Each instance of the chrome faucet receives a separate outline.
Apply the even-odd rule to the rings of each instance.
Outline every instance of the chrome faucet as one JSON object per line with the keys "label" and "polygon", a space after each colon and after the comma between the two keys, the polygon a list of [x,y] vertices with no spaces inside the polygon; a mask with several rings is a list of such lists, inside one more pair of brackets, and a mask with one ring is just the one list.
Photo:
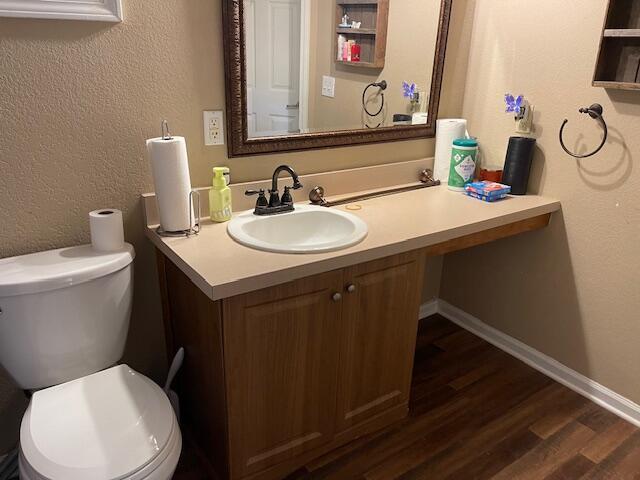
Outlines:
{"label": "chrome faucet", "polygon": [[[297,173],[289,165],[281,165],[275,169],[272,179],[272,186],[269,192],[271,198],[267,201],[264,189],[258,190],[249,190],[244,193],[248,196],[258,195],[254,212],[255,215],[270,215],[288,212],[294,210],[293,198],[291,194],[290,189],[297,190],[303,187],[299,180]],[[294,182],[292,186],[285,186],[282,197],[280,197],[278,186],[278,181],[279,175],[284,171],[290,174]]]}

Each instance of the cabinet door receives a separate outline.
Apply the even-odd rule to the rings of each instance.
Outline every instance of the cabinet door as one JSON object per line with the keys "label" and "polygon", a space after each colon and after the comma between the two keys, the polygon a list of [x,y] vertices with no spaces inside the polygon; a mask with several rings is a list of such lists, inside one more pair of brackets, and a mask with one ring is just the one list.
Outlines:
{"label": "cabinet door", "polygon": [[229,299],[224,301],[224,342],[229,423],[230,458],[233,478],[256,472],[319,446],[332,440],[335,428],[336,385],[339,350],[338,339],[342,301],[334,295],[342,291],[342,271],[328,273]]}
{"label": "cabinet door", "polygon": [[344,302],[343,309],[341,358],[339,369],[337,419],[339,432],[377,415],[386,409],[408,403],[418,322],[420,298],[423,279],[424,257],[418,252],[411,252],[350,268],[345,271]]}

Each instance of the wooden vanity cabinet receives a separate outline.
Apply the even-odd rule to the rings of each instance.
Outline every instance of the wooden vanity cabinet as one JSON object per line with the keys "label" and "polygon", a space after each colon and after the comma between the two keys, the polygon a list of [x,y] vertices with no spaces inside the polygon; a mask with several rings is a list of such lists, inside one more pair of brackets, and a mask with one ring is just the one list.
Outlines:
{"label": "wooden vanity cabinet", "polygon": [[336,271],[224,300],[224,343],[229,423],[230,464],[238,469],[241,476],[262,470],[331,441],[335,430],[336,377],[338,372],[341,302],[332,298],[342,290],[342,272]]}
{"label": "wooden vanity cabinet", "polygon": [[388,409],[408,404],[417,331],[424,262],[418,252],[412,252],[348,268],[344,272],[347,283],[342,322],[336,422],[338,430],[342,431],[361,423]]}
{"label": "wooden vanity cabinet", "polygon": [[452,239],[415,251],[377,260],[216,301],[210,300],[179,268],[158,251],[158,266],[168,353],[172,356],[179,346],[187,351],[179,378],[183,433],[211,467],[210,478],[253,480],[280,479],[336,448],[366,434],[385,427],[407,415],[421,291],[426,256],[441,255],[546,227],[552,214],[544,214]]}
{"label": "wooden vanity cabinet", "polygon": [[184,345],[186,354],[180,385],[185,429],[221,478],[278,479],[336,447],[406,416],[410,387],[424,265],[422,252],[410,252],[214,302],[210,301],[182,272],[158,252],[170,352]]}

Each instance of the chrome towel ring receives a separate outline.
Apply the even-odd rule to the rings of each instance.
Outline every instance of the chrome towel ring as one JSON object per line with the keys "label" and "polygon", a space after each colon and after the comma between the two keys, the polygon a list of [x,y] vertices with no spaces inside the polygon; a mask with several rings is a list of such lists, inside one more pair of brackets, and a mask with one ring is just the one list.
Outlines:
{"label": "chrome towel ring", "polygon": [[560,129],[559,137],[561,146],[566,153],[575,158],[587,158],[596,155],[604,146],[608,137],[608,128],[603,116],[603,107],[599,104],[593,104],[589,107],[582,108],[578,109],[580,113],[588,114],[592,118],[598,121],[602,125],[604,132],[603,138],[601,143],[597,149],[591,153],[581,155],[573,153],[566,147],[563,138],[564,129],[569,120],[565,119]]}

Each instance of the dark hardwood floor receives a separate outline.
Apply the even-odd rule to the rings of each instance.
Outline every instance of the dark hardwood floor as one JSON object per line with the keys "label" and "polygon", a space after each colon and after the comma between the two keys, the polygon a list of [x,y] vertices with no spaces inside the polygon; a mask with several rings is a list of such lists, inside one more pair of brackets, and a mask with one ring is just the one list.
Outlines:
{"label": "dark hardwood floor", "polygon": [[[547,479],[551,480],[606,479],[640,479],[640,430],[439,316],[434,316],[421,322],[416,354],[409,418],[384,430],[360,439],[325,456],[292,475],[286,480],[355,479],[377,480],[396,479],[462,480],[473,479]],[[198,480],[207,478],[192,453],[186,448],[175,480]]]}

